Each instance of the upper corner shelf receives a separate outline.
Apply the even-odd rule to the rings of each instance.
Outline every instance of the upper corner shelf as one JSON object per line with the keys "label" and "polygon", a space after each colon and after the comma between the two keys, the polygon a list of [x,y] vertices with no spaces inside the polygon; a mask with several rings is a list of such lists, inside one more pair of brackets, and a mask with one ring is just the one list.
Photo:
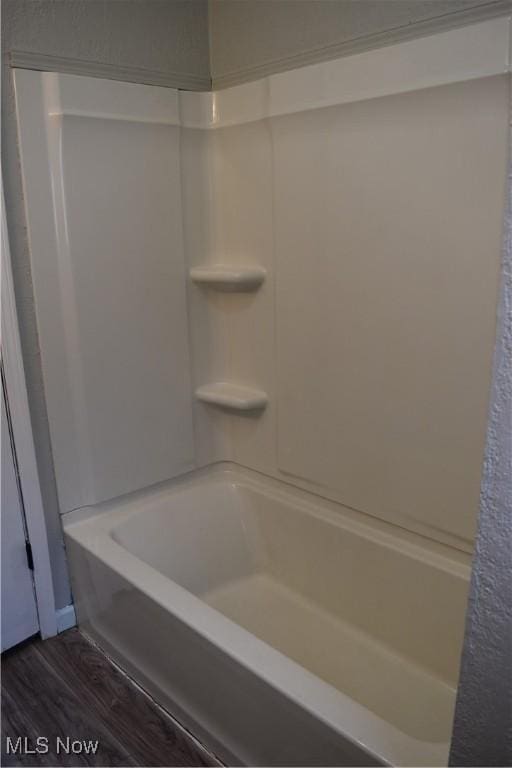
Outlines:
{"label": "upper corner shelf", "polygon": [[266,274],[265,270],[260,267],[231,266],[222,264],[195,267],[190,270],[190,277],[196,283],[207,285],[220,291],[243,292],[254,291],[261,285],[265,278]]}

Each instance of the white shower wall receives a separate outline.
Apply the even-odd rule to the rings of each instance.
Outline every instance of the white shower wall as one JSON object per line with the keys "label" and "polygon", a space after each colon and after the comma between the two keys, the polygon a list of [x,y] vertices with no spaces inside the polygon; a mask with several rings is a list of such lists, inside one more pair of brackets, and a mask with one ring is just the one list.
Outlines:
{"label": "white shower wall", "polygon": [[[441,44],[436,57],[440,86],[424,88],[427,69],[417,42],[397,47],[405,80],[388,87],[386,61],[354,56],[339,81],[333,63],[330,78],[317,66],[221,92],[214,101],[216,128],[207,136],[214,212],[208,252],[212,261],[264,266],[268,278],[255,294],[224,295],[193,286],[194,296],[209,306],[219,326],[216,342],[225,344],[223,368],[214,375],[257,387],[269,393],[269,405],[260,416],[225,415],[221,430],[231,435],[231,458],[238,463],[325,496],[354,509],[462,549],[469,549],[475,530],[491,368],[500,260],[507,149],[509,78],[505,75],[472,79],[457,75],[449,84]],[[502,19],[470,29],[498,35],[508,24]],[[314,97],[300,89],[309,79],[318,88]],[[472,41],[484,69],[482,38]],[[460,39],[438,34],[456,50]],[[340,83],[337,100],[329,98],[333,82]],[[358,100],[357,80],[363,93],[377,98]],[[470,63],[461,46],[459,62]]]}
{"label": "white shower wall", "polygon": [[506,162],[508,92],[507,77],[497,77],[294,114],[215,131],[216,150],[219,154],[219,252],[264,265],[269,278],[258,294],[223,299],[230,316],[230,376],[235,380],[255,384],[269,393],[269,406],[260,418],[230,417],[234,461],[326,495],[350,507],[461,547],[472,539],[476,519],[494,335]]}
{"label": "white shower wall", "polygon": [[[24,71],[15,74],[38,321],[53,449],[62,511],[111,498],[216,461],[230,460],[325,496],[361,512],[467,550],[475,527],[495,324],[505,180],[508,114],[508,20],[497,20],[304,69],[213,94],[188,94],[159,88]],[[267,279],[255,293],[224,293],[190,282],[188,270],[207,263],[265,267]],[[231,381],[264,390],[270,400],[264,412],[234,414],[193,400],[195,388],[214,381]],[[50,166],[59,194],[52,203]]]}

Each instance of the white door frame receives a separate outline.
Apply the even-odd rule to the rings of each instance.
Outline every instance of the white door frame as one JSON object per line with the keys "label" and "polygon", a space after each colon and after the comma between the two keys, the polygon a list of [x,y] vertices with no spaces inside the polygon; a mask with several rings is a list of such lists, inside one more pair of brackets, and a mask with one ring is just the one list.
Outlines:
{"label": "white door frame", "polygon": [[33,574],[40,630],[42,638],[57,635],[57,620],[46,525],[41,494],[28,401],[15,300],[10,252],[5,211],[5,205],[2,179],[1,186],[1,350],[14,440],[28,536],[31,544],[34,566]]}

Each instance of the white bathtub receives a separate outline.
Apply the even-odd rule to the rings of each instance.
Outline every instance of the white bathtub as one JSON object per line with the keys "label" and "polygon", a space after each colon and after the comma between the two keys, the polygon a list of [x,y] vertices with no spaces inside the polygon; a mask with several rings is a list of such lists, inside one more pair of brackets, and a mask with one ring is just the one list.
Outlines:
{"label": "white bathtub", "polygon": [[65,516],[65,533],[80,626],[165,707],[226,762],[250,765],[446,765],[470,568],[464,556],[254,473],[222,466],[96,507],[79,510]]}

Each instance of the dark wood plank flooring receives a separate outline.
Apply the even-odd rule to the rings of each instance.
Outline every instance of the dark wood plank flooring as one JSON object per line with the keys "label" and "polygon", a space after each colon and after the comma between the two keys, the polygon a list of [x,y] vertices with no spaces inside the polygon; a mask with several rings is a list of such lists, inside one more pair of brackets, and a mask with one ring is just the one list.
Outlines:
{"label": "dark wood plank flooring", "polygon": [[[2,655],[2,707],[1,764],[7,766],[206,766],[220,765],[214,758],[135,686],[76,630],[72,629],[47,641],[31,640]],[[28,745],[35,748],[37,737],[47,737],[49,752],[36,754],[7,754],[7,737],[14,743],[19,736],[28,738]],[[97,753],[67,754],[61,749],[57,755],[57,736],[62,739],[99,741]]]}

